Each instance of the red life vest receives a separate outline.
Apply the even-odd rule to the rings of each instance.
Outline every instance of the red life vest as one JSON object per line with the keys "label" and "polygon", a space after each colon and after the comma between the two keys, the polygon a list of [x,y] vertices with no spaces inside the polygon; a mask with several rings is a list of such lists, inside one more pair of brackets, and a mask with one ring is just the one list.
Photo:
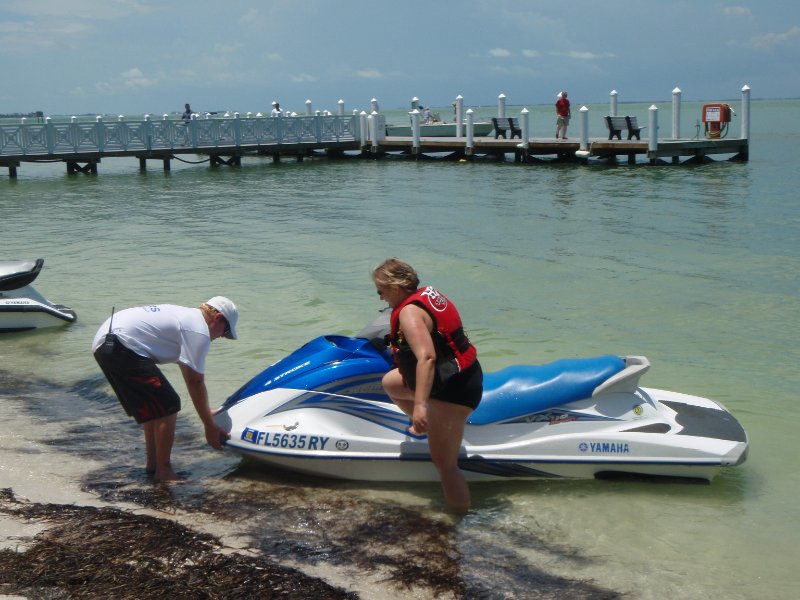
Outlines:
{"label": "red life vest", "polygon": [[436,368],[432,392],[434,392],[453,376],[465,370],[477,361],[477,350],[470,342],[464,331],[459,313],[453,304],[444,296],[431,286],[419,289],[409,296],[392,312],[390,342],[395,362],[399,369],[406,383],[411,389],[415,389],[416,357],[399,329],[399,315],[402,309],[412,303],[418,305],[432,317],[434,329],[432,335],[436,356]]}

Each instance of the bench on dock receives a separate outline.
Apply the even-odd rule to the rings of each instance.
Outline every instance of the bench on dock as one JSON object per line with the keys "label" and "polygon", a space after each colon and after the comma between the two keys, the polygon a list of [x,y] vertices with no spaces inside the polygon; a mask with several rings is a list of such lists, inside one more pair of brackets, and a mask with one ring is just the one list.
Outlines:
{"label": "bench on dock", "polygon": [[495,139],[501,137],[505,138],[507,130],[511,132],[511,138],[512,140],[515,136],[521,138],[521,129],[517,118],[492,118],[492,122],[495,130]]}
{"label": "bench on dock", "polygon": [[630,140],[634,137],[640,141],[640,131],[647,127],[638,125],[637,117],[625,116],[605,116],[607,126],[609,130],[609,140],[616,138],[621,140],[621,130],[626,127],[628,134],[627,139]]}

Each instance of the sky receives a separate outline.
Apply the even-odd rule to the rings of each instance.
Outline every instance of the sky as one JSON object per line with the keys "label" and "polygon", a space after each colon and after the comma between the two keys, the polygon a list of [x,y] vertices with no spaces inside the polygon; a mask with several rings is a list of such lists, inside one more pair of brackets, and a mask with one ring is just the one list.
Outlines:
{"label": "sky", "polygon": [[347,0],[302,0],[298,2],[259,0],[0,0],[0,114],[42,110],[47,115],[88,114],[158,114],[180,112],[187,101],[195,111],[268,111],[272,100],[300,113],[309,99],[314,109],[336,111],[338,100],[344,100],[346,110],[369,109],[373,97],[381,108],[408,108],[415,96],[423,106],[445,107],[461,95],[465,107],[495,105],[501,93],[509,106],[550,104],[560,90],[568,90],[573,105],[606,103],[613,89],[621,102],[670,102],[674,88],[680,88],[684,100],[709,102],[740,98],[742,86],[749,85],[752,98],[800,98],[800,2],[796,0],[566,0],[429,0],[410,2]]}

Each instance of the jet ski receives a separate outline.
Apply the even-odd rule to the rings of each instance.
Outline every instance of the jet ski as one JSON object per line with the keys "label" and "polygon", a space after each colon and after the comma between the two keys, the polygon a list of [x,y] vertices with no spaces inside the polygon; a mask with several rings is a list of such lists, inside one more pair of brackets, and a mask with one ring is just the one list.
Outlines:
{"label": "jet ski", "polygon": [[33,260],[12,260],[0,261],[0,332],[20,331],[67,324],[76,321],[75,311],[63,305],[51,303],[30,285],[38,276],[44,264],[44,258]]}
{"label": "jet ski", "polygon": [[[469,481],[548,478],[662,477],[710,481],[721,468],[743,464],[748,452],[748,437],[742,426],[724,406],[710,399],[640,386],[640,379],[651,367],[646,357],[606,355],[587,358],[568,358],[542,365],[515,365],[484,375],[483,399],[466,423],[459,464]],[[380,379],[394,364],[385,340],[389,330],[388,310],[356,336],[328,335],[318,337],[259,373],[229,397],[215,414],[215,421],[232,435],[226,446],[244,457],[270,467],[323,477],[367,481],[439,481],[438,475],[431,461],[426,436],[409,434],[410,420],[384,393]]]}

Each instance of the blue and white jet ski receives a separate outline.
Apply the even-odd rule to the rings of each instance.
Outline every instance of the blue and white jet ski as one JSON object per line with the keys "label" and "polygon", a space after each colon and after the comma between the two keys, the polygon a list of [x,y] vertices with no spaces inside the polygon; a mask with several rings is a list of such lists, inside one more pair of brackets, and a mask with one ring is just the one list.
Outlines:
{"label": "blue and white jet ski", "polygon": [[30,285],[38,276],[43,266],[44,260],[39,258],[35,260],[10,260],[0,261],[0,332],[20,331],[67,324],[76,321],[75,311],[63,305],[51,303]]}
{"label": "blue and white jet ski", "polygon": [[[646,357],[605,355],[591,358],[564,359],[540,366],[512,366],[484,376],[484,396],[465,427],[460,465],[469,481],[551,477],[587,478],[640,475],[711,480],[721,467],[740,465],[746,458],[749,438],[740,424],[722,405],[709,399],[639,386],[640,377],[651,367]],[[366,481],[438,481],[438,475],[430,459],[426,436],[408,434],[409,418],[386,397],[380,381],[393,362],[384,340],[388,327],[388,310],[355,337],[329,335],[316,338],[254,377],[226,400],[214,419],[232,435],[226,446],[239,454],[269,466],[317,476]]]}

